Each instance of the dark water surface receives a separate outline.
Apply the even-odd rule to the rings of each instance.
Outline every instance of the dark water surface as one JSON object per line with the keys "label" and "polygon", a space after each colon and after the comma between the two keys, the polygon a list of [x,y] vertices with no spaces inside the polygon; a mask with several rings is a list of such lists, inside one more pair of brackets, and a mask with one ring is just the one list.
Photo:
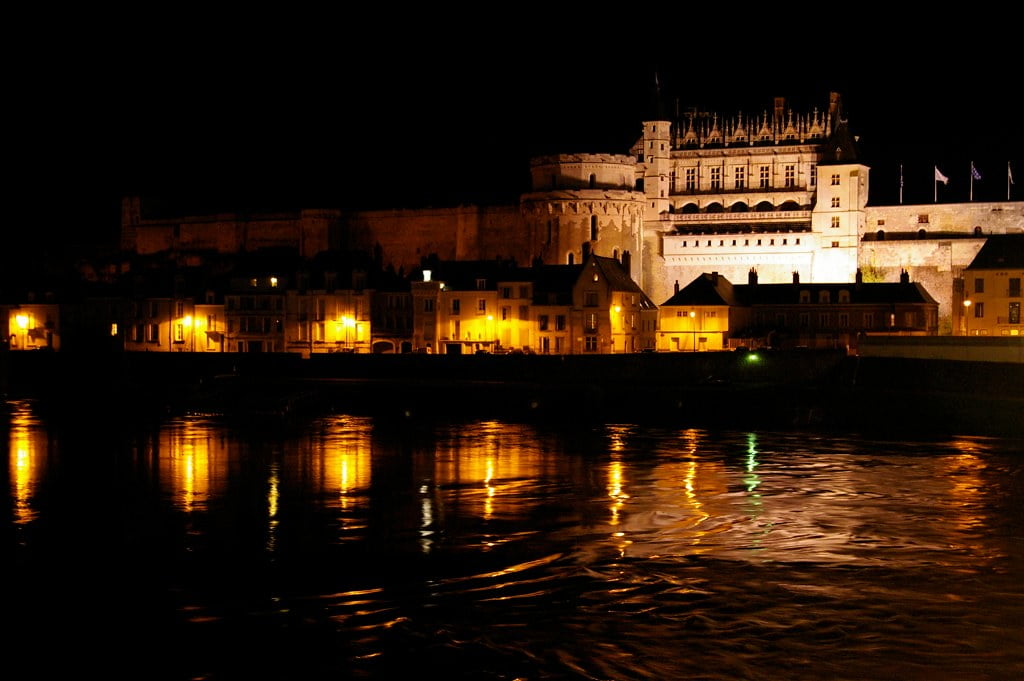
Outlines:
{"label": "dark water surface", "polygon": [[174,418],[126,428],[116,417],[64,422],[42,417],[29,402],[14,402],[6,419],[8,501],[4,513],[4,657],[0,674],[9,679],[710,679],[1024,679],[1024,446],[1019,440],[973,437],[910,441],[834,433],[715,431],[618,424],[555,427],[502,422],[424,423],[335,415],[285,429],[241,427],[203,418]]}

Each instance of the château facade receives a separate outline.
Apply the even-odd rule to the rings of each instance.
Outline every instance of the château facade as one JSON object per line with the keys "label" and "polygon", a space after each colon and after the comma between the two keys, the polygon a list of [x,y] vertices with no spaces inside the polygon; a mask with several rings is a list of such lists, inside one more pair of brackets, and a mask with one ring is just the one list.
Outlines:
{"label": "ch\u00e2teau facade", "polygon": [[938,333],[954,334],[964,271],[991,235],[1024,233],[1024,201],[913,205],[870,205],[870,169],[859,157],[856,140],[836,92],[818,108],[796,112],[778,97],[769,109],[753,115],[693,111],[676,117],[657,110],[646,118],[630,153],[567,153],[534,158],[530,165],[530,186],[515,205],[367,211],[310,210],[270,215],[217,215],[158,219],[146,217],[139,199],[125,199],[122,215],[122,249],[141,254],[208,251],[233,253],[285,247],[309,258],[326,251],[373,252],[382,265],[407,273],[416,270],[426,256],[455,260],[511,259],[523,266],[536,260],[549,265],[581,264],[590,255],[629,261],[629,274],[656,305],[667,301],[676,289],[713,270],[732,281],[744,281],[753,268],[763,284],[786,283],[795,275],[807,283],[852,283],[859,269],[865,282],[896,282],[903,272],[926,287],[938,304]]}

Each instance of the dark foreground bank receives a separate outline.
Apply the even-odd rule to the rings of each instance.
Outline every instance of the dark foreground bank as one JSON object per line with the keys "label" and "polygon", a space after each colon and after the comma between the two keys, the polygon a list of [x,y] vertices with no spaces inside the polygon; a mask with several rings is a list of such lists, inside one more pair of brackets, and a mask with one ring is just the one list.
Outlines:
{"label": "dark foreground bank", "polygon": [[11,353],[2,359],[0,389],[9,398],[35,398],[56,411],[120,410],[129,414],[206,413],[232,418],[274,422],[334,411],[390,416],[400,419],[445,418],[565,419],[672,423],[684,427],[829,427],[868,430],[898,430],[1024,436],[1024,364],[848,356],[840,351],[791,351],[786,352],[650,353],[610,356],[532,356],[326,355],[305,359],[293,355],[124,353],[104,356],[45,353]]}

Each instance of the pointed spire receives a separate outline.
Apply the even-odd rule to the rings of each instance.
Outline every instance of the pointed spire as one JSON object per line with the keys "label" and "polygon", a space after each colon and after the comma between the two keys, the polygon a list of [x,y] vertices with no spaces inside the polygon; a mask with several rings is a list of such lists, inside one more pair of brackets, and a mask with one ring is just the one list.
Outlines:
{"label": "pointed spire", "polygon": [[653,89],[651,93],[651,101],[648,114],[650,117],[646,120],[653,121],[663,121],[668,119],[663,100],[661,90],[660,79],[657,69],[655,67]]}

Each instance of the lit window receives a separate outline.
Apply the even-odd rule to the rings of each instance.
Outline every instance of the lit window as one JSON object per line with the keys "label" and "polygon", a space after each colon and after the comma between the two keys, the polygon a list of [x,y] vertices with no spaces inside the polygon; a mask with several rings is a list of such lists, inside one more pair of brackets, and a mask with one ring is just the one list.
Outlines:
{"label": "lit window", "polygon": [[795,186],[795,165],[786,165],[784,168],[784,179],[785,187],[791,188]]}
{"label": "lit window", "polygon": [[696,189],[697,179],[696,172],[696,168],[687,168],[685,171],[685,190],[692,191]]}
{"label": "lit window", "polygon": [[721,168],[711,168],[710,175],[710,183],[711,189],[716,190],[721,189]]}
{"label": "lit window", "polygon": [[770,185],[770,166],[760,166],[759,171],[759,188],[768,188]]}
{"label": "lit window", "polygon": [[831,221],[831,227],[834,228],[839,228],[841,223],[840,218],[840,216],[832,216]]}
{"label": "lit window", "polygon": [[734,188],[739,189],[745,188],[745,168],[741,166],[737,166],[734,171]]}

